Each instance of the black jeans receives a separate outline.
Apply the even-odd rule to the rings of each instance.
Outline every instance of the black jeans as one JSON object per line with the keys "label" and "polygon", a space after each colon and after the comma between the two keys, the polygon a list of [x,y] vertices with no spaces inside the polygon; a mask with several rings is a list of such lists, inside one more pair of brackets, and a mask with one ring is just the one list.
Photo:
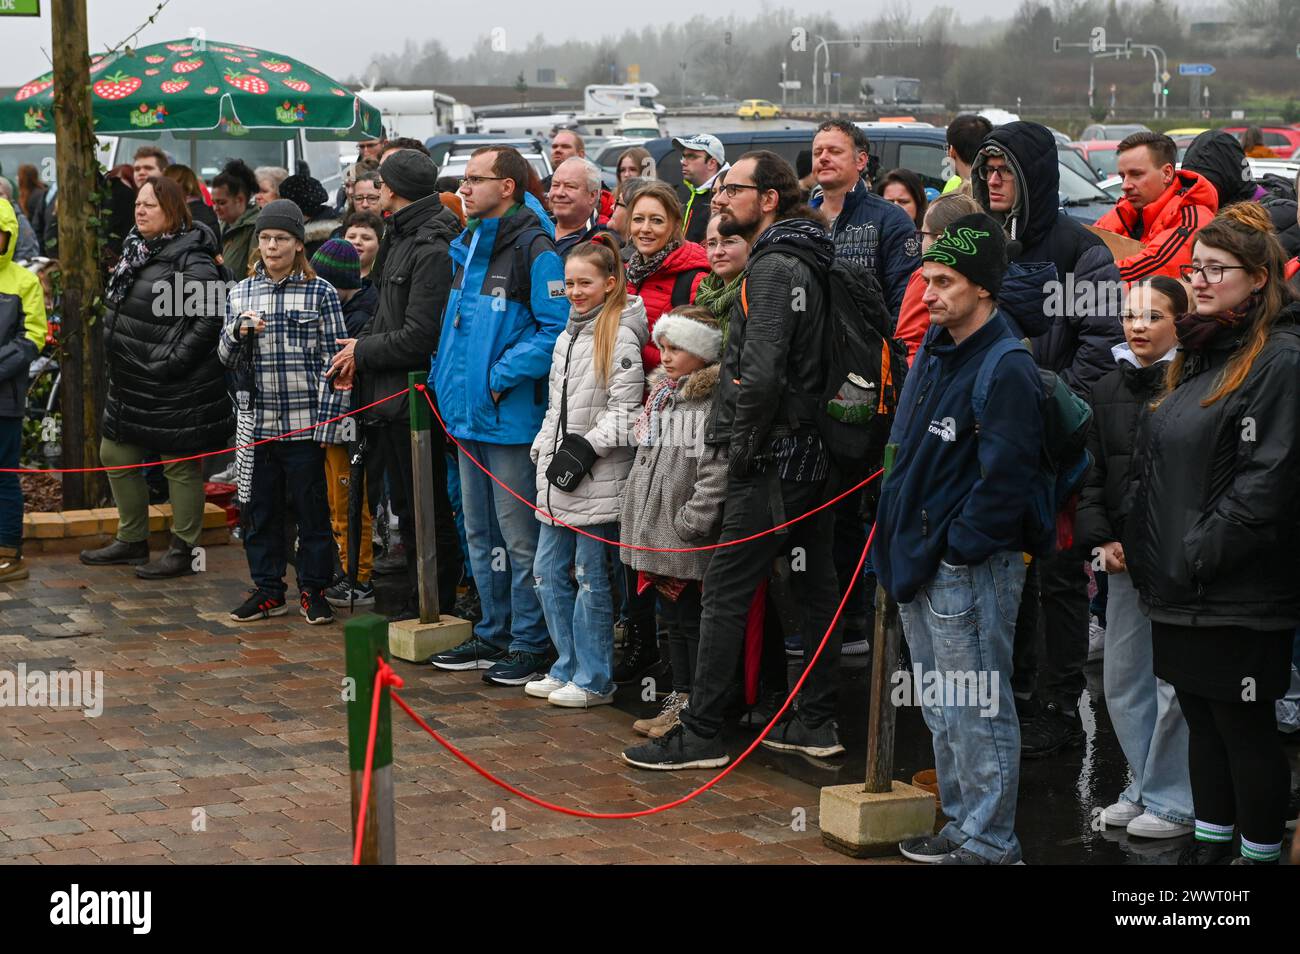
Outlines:
{"label": "black jeans", "polygon": [[[699,736],[712,737],[721,731],[726,703],[736,689],[749,607],[758,584],[770,575],[774,557],[801,547],[795,558],[803,568],[792,573],[792,584],[806,617],[801,631],[808,659],[827,629],[836,607],[838,595],[831,549],[831,513],[824,510],[777,534],[768,534],[750,542],[714,551],[704,579],[699,650],[689,706],[682,714],[682,721]],[[800,483],[780,480],[773,475],[762,474],[731,479],[725,501],[721,542],[747,537],[807,512],[825,501],[824,482]],[[809,727],[816,727],[834,718],[841,641],[838,625],[799,697],[799,716]]]}
{"label": "black jeans", "polygon": [[[399,519],[401,540],[405,550],[409,603],[418,602],[417,541],[415,523],[411,504],[414,497],[412,456],[409,421],[403,418],[389,423],[365,426],[367,485],[375,489],[383,486],[383,475],[387,472],[390,498],[393,510]],[[463,555],[447,488],[447,460],[445,452],[445,438],[440,428],[431,430],[433,462],[433,494],[439,609],[444,616],[452,613],[456,604],[457,588],[463,572]]]}
{"label": "black jeans", "polygon": [[[867,527],[863,515],[864,501],[870,487],[864,487],[840,501],[830,508],[834,521],[832,547],[835,573],[841,595],[847,589],[867,538]],[[874,627],[874,609],[875,579],[873,575],[869,581],[860,579],[846,604],[841,618],[843,631],[852,634],[855,639],[869,638]],[[864,466],[840,477],[834,469],[825,489],[825,500],[833,497],[867,477],[874,469]],[[869,573],[870,560],[862,569],[864,574]]]}
{"label": "black jeans", "polygon": [[296,565],[298,588],[305,591],[323,590],[329,584],[336,550],[331,529],[326,486],[323,448],[313,440],[280,440],[255,447],[250,500],[245,512],[245,551],[254,584],[268,594],[283,598],[286,591],[284,579],[287,565],[284,501],[287,493],[297,522],[298,542]]}
{"label": "black jeans", "polygon": [[672,689],[685,695],[691,691],[699,645],[702,607],[700,586],[697,581],[689,581],[676,600],[671,600],[661,594],[658,595],[658,612],[664,622],[672,673]]}
{"label": "black jeans", "polygon": [[1018,695],[1034,683],[1033,673],[1037,665],[1036,695],[1042,704],[1055,703],[1063,710],[1074,713],[1086,682],[1083,672],[1088,653],[1089,601],[1083,551],[1076,548],[1036,558],[1033,562],[1038,592],[1038,618],[1032,627],[1024,616],[1024,602],[1033,598],[1028,580],[1022,598],[1022,617],[1017,626],[1013,651],[1013,687]]}

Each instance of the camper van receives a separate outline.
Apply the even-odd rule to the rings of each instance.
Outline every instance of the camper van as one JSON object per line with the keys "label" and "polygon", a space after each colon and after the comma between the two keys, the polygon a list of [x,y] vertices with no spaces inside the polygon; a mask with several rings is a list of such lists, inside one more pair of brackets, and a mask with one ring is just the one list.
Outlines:
{"label": "camper van", "polygon": [[650,83],[629,84],[616,85],[587,85],[584,91],[584,113],[589,116],[621,116],[624,112],[634,109],[648,109],[660,116],[667,110],[653,101],[659,94],[658,88]]}
{"label": "camper van", "polygon": [[639,138],[657,138],[662,135],[657,114],[651,109],[634,109],[625,111],[616,127],[616,135],[620,137]]}
{"label": "camper van", "polygon": [[422,141],[437,134],[453,132],[454,115],[456,103],[454,98],[431,89],[363,89],[357,94],[380,112],[387,138],[407,137]]}

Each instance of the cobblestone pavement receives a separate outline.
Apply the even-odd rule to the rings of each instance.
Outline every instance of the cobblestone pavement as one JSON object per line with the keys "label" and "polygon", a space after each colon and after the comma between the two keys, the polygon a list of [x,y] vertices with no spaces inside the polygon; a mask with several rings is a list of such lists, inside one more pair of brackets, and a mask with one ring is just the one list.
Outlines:
{"label": "cobblestone pavement", "polygon": [[[226,617],[248,587],[242,548],[227,546],[210,548],[207,574],[156,584],[138,580],[130,567],[87,568],[70,556],[35,556],[30,581],[0,586],[0,670],[102,670],[105,700],[102,715],[90,719],[76,709],[0,707],[0,861],[7,863],[345,863],[351,857],[345,715],[339,691],[343,672],[342,626],[308,627],[295,613],[257,624],[237,625]],[[818,787],[754,760],[711,791],[680,809],[634,821],[586,821],[547,812],[497,789],[447,754],[394,708],[395,787],[399,861],[419,863],[859,863],[824,848],[817,826]],[[476,672],[451,674],[397,662],[408,702],[460,747],[506,778],[538,796],[589,809],[623,811],[670,801],[706,779],[705,772],[648,774],[623,765],[615,756],[634,737],[629,723],[653,709],[635,698],[589,712],[558,710],[515,689],[489,687]]]}

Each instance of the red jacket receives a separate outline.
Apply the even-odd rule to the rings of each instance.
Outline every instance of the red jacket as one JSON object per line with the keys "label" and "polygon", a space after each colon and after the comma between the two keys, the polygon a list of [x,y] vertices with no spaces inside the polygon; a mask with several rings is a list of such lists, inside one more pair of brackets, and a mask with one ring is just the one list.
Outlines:
{"label": "red jacket", "polygon": [[895,332],[895,336],[907,345],[909,365],[912,361],[931,323],[928,309],[922,300],[926,287],[921,268],[917,268],[911,275],[905,288]]}
{"label": "red jacket", "polygon": [[640,285],[628,284],[628,293],[642,297],[652,338],[642,348],[644,370],[648,372],[660,364],[660,351],[653,341],[653,327],[659,317],[673,308],[671,301],[674,285],[680,273],[694,270],[698,272],[691,281],[689,302],[693,303],[700,284],[709,271],[707,254],[701,245],[691,242],[685,242],[668,255],[658,269],[644,280]]}
{"label": "red jacket", "polygon": [[1211,182],[1196,173],[1180,169],[1168,189],[1153,203],[1137,211],[1126,198],[1119,199],[1115,207],[1096,223],[1097,227],[1140,241],[1144,247],[1140,253],[1116,261],[1123,281],[1132,282],[1156,274],[1180,279],[1179,266],[1190,263],[1195,233],[1211,221],[1218,207],[1218,194]]}
{"label": "red jacket", "polygon": [[1284,274],[1284,279],[1288,281],[1292,279],[1297,273],[1300,273],[1300,257],[1296,257],[1287,262]]}

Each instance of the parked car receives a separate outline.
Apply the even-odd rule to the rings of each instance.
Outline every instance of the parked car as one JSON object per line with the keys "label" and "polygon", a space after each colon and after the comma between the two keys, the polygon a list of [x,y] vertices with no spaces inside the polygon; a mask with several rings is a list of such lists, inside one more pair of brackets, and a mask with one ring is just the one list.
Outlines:
{"label": "parked car", "polygon": [[[1273,150],[1279,158],[1290,158],[1300,146],[1300,129],[1287,126],[1260,126],[1264,144]],[[1238,140],[1242,139],[1246,130],[1245,126],[1224,127],[1224,131],[1234,135]]]}
{"label": "parked car", "polygon": [[736,115],[743,119],[762,119],[775,118],[781,115],[780,107],[767,100],[759,99],[747,99],[738,107]]}
{"label": "parked car", "polygon": [[1058,160],[1062,165],[1070,168],[1086,179],[1095,182],[1101,178],[1095,169],[1089,165],[1084,150],[1074,145],[1057,141]]}
{"label": "parked car", "polygon": [[1095,170],[1098,179],[1107,177],[1117,173],[1117,149],[1121,139],[1093,140],[1084,140],[1074,144],[1084,156],[1089,166]]}
{"label": "parked car", "polygon": [[1080,137],[1080,141],[1103,140],[1113,140],[1117,142],[1134,133],[1147,131],[1151,131],[1145,124],[1094,124],[1086,127]]}

